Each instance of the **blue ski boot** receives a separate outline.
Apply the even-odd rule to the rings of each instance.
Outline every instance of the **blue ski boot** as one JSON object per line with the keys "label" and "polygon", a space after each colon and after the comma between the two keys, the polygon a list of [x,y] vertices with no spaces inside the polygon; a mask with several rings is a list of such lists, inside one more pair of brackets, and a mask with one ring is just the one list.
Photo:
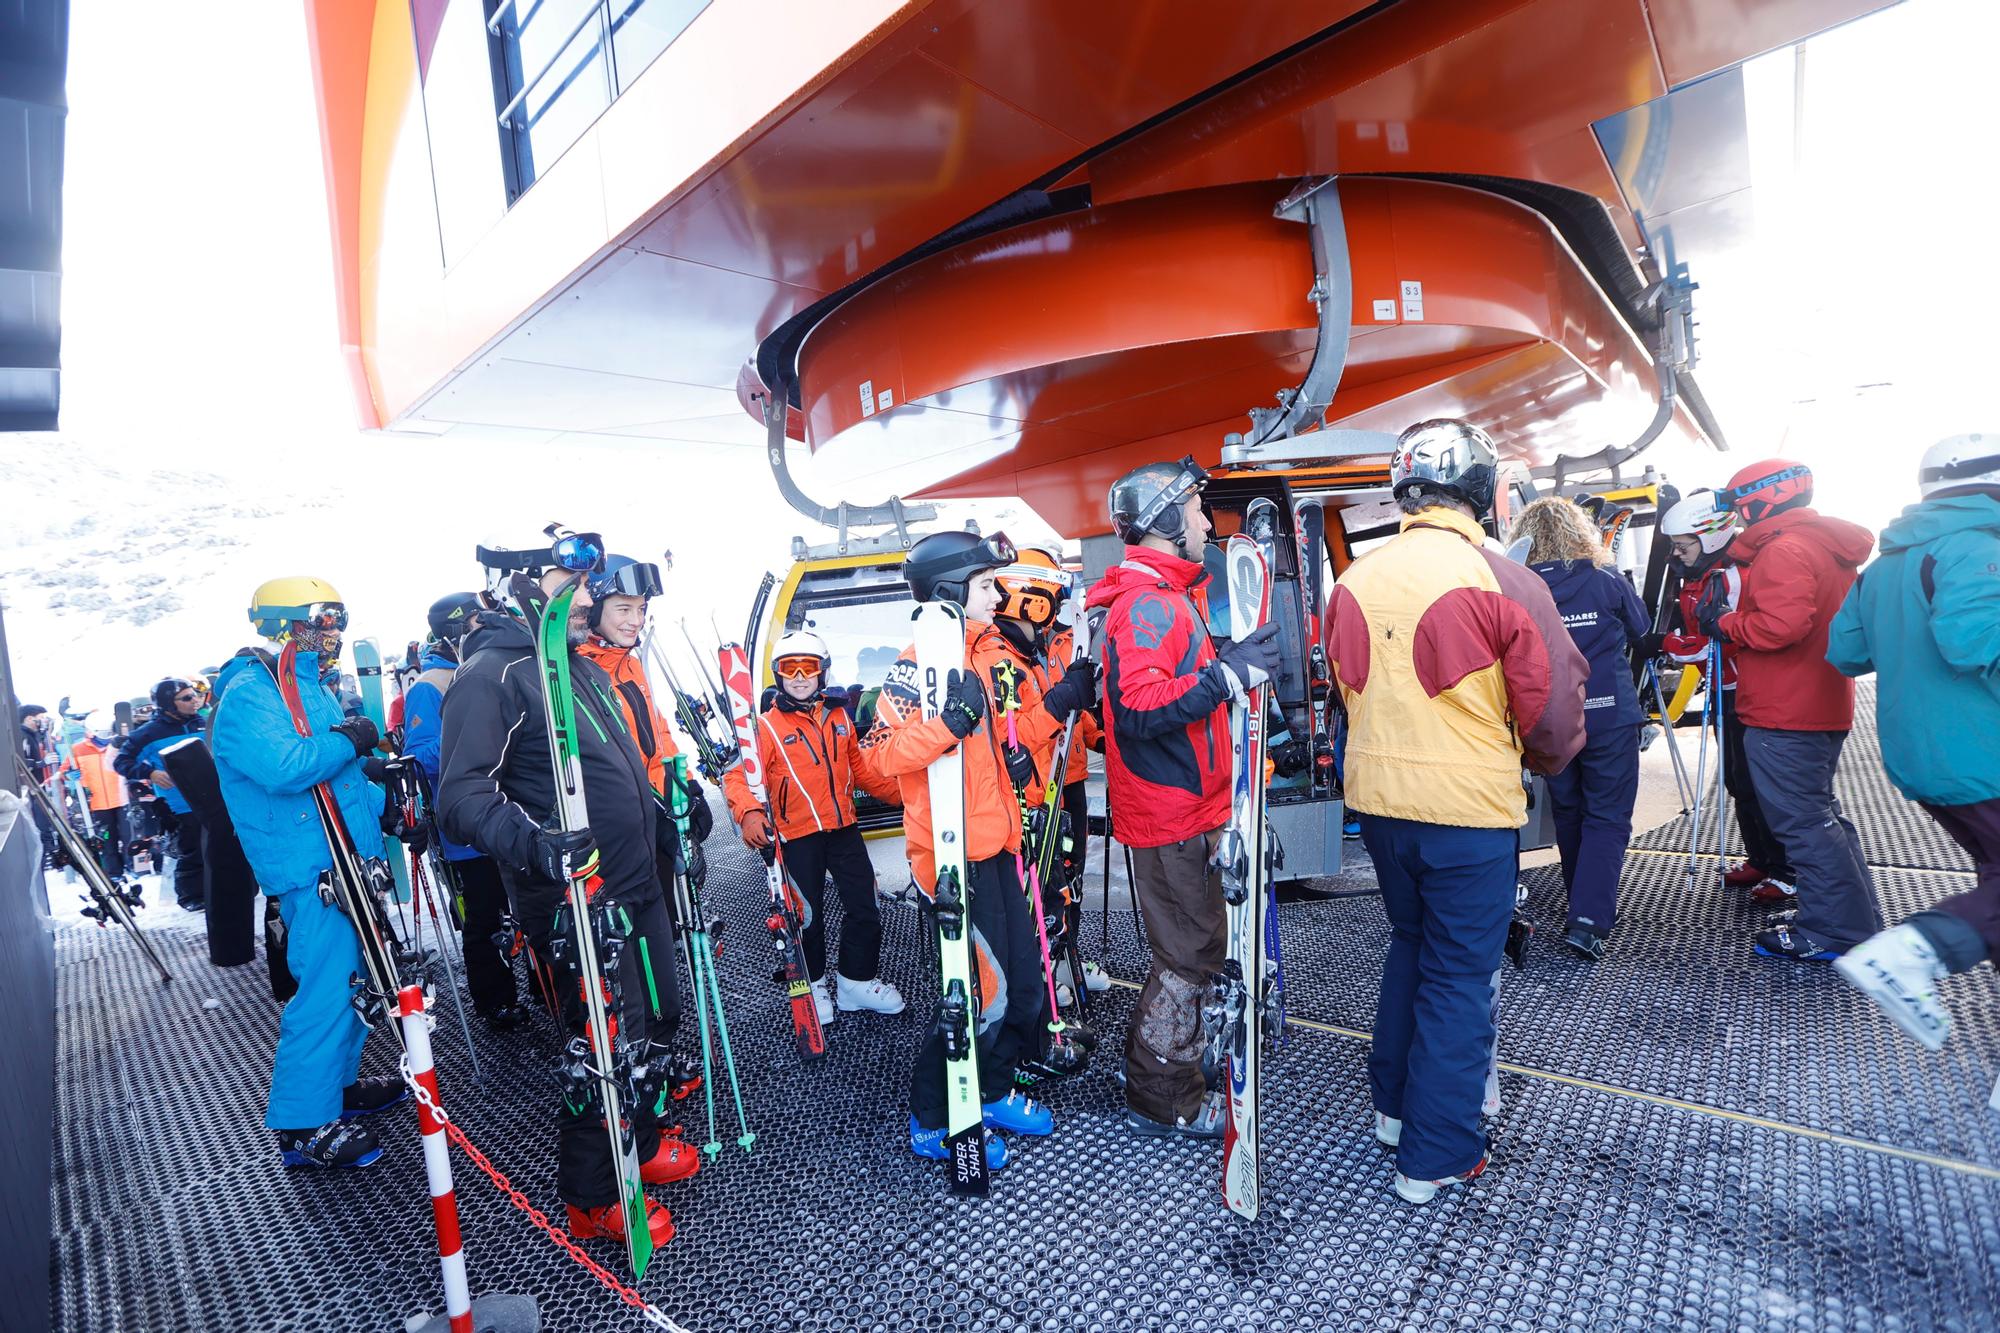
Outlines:
{"label": "blue ski boot", "polygon": [[1050,1134],[1053,1128],[1053,1113],[1048,1107],[1017,1091],[1010,1091],[1005,1098],[982,1104],[983,1121],[987,1127],[1024,1135],[1043,1136]]}
{"label": "blue ski boot", "polygon": [[[947,1132],[945,1128],[925,1129],[920,1126],[913,1113],[909,1119],[911,1150],[919,1157],[931,1160],[947,1160],[949,1156],[945,1143]],[[988,1171],[997,1172],[1006,1166],[1009,1154],[1004,1140],[990,1129],[983,1129],[985,1153]]]}

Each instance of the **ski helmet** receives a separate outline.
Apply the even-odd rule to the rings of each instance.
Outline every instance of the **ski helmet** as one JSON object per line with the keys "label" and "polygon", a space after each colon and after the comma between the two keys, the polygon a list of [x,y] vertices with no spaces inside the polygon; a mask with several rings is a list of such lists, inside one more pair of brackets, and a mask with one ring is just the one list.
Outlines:
{"label": "ski helmet", "polygon": [[1449,417],[1416,422],[1401,433],[1390,467],[1392,494],[1400,501],[1407,495],[1434,495],[1469,506],[1480,518],[1486,516],[1493,504],[1497,480],[1497,450],[1487,432],[1467,422]]}
{"label": "ski helmet", "polygon": [[432,637],[441,642],[456,645],[470,627],[473,617],[485,607],[477,593],[457,592],[440,597],[430,607],[427,613],[427,626]]}
{"label": "ski helmet", "polygon": [[504,605],[509,581],[514,573],[524,573],[536,578],[554,567],[585,574],[601,569],[605,561],[605,548],[602,537],[594,532],[577,532],[552,522],[544,530],[545,543],[527,548],[513,548],[481,543],[475,547],[476,560],[487,572],[487,591]]}
{"label": "ski helmet", "polygon": [[589,575],[587,584],[593,603],[588,613],[588,623],[593,630],[597,628],[605,598],[616,595],[630,596],[648,599],[660,595],[662,590],[661,571],[657,565],[638,561],[621,555],[607,555],[598,569]]}
{"label": "ski helmet", "polygon": [[1037,629],[1045,629],[1053,623],[1072,585],[1071,575],[1061,567],[1059,554],[1042,545],[1021,547],[1015,562],[996,572],[996,583],[1003,595],[998,615],[1023,621]]}
{"label": "ski helmet", "polygon": [[1953,436],[1933,444],[1926,452],[1920,465],[1919,480],[1920,495],[1925,498],[1981,490],[2000,490],[2000,434],[1972,433]]}
{"label": "ski helmet", "polygon": [[1748,465],[1733,476],[1728,487],[1717,494],[1717,506],[1727,506],[1739,513],[1747,524],[1754,524],[1790,509],[1811,503],[1814,477],[1806,465],[1787,459],[1770,459]]}
{"label": "ski helmet", "polygon": [[85,731],[91,738],[100,740],[111,737],[115,733],[116,723],[114,714],[110,711],[101,709],[90,712],[84,722]]}
{"label": "ski helmet", "polygon": [[160,679],[152,689],[149,697],[157,711],[173,714],[179,695],[185,692],[193,692],[192,683],[186,679],[174,677]]}
{"label": "ski helmet", "polygon": [[904,578],[917,602],[951,601],[963,606],[967,599],[969,581],[981,571],[1001,568],[1014,562],[1018,551],[1004,533],[998,532],[984,538],[971,531],[950,531],[927,535],[911,546],[903,566]]}
{"label": "ski helmet", "polygon": [[1172,542],[1184,559],[1196,559],[1188,553],[1186,524],[1181,506],[1188,497],[1205,489],[1211,477],[1190,455],[1177,462],[1153,462],[1131,470],[1112,484],[1108,496],[1109,515],[1115,534],[1126,544],[1137,545],[1145,536],[1156,536]]}
{"label": "ski helmet", "polygon": [[831,664],[830,653],[820,636],[810,631],[798,630],[783,635],[768,653],[768,664],[774,676],[781,678],[801,676],[810,672],[817,675],[820,688],[825,687]]}
{"label": "ski helmet", "polygon": [[349,623],[343,599],[330,583],[312,576],[288,576],[265,581],[252,595],[248,616],[261,636],[278,642],[290,638],[304,648],[320,652],[325,646],[320,636],[331,636],[331,647],[337,647],[340,633]]}
{"label": "ski helmet", "polygon": [[1734,539],[1740,525],[1734,509],[1717,507],[1717,493],[1704,489],[1690,493],[1662,514],[1659,520],[1660,533],[1669,537],[1692,536],[1698,540],[1702,554],[1699,560],[1687,570],[1690,574],[1704,572]]}

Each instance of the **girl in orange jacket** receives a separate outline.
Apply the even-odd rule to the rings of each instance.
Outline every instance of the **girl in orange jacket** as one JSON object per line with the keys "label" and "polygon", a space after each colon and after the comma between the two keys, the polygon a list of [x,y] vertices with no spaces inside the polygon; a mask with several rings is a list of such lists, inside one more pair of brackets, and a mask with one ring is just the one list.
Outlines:
{"label": "girl in orange jacket", "polygon": [[[802,941],[821,1024],[833,1022],[837,1013],[861,1010],[890,1014],[902,1012],[905,1003],[896,988],[879,976],[881,927],[873,868],[853,808],[855,784],[881,800],[898,801],[898,784],[876,772],[866,752],[857,745],[852,716],[829,702],[825,695],[830,658],[822,639],[808,631],[783,635],[768,658],[778,685],[758,727],[758,742],[767,783],[768,809],[755,802],[739,765],[725,772],[722,786],[745,845],[761,851],[782,840],[786,871],[811,908]],[[830,872],[845,911],[834,995],[827,989],[824,911],[825,881]]]}

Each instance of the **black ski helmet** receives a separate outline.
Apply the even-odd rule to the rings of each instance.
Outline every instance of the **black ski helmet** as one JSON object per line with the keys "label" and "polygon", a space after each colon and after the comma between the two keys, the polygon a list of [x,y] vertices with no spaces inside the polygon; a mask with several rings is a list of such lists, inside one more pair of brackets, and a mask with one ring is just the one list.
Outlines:
{"label": "black ski helmet", "polygon": [[1497,452],[1490,437],[1479,427],[1458,419],[1438,418],[1417,422],[1401,432],[1390,470],[1393,496],[1400,501],[1409,493],[1437,495],[1469,506],[1482,519],[1493,506],[1497,481]]}
{"label": "black ski helmet", "polygon": [[598,627],[602,608],[607,597],[615,595],[633,596],[648,599],[662,594],[661,571],[657,565],[638,561],[630,557],[613,554],[606,556],[601,567],[589,575],[586,584],[593,602],[586,616],[592,630]]}
{"label": "black ski helmet", "polygon": [[191,682],[181,678],[169,677],[161,680],[152,688],[151,699],[156,709],[165,712],[172,712],[176,695],[185,690],[193,689]]}
{"label": "black ski helmet", "polygon": [[432,604],[427,613],[427,624],[431,636],[440,642],[456,645],[470,627],[473,617],[485,607],[478,595],[470,592],[457,592],[442,596]]}
{"label": "black ski helmet", "polygon": [[903,565],[903,574],[916,602],[950,601],[964,606],[969,582],[980,571],[999,568],[1014,563],[1018,552],[1004,533],[997,532],[984,539],[972,531],[952,531],[926,535],[912,546]]}
{"label": "black ski helmet", "polygon": [[1189,495],[1205,489],[1210,475],[1190,455],[1177,462],[1154,462],[1132,469],[1112,484],[1108,497],[1109,515],[1116,535],[1126,544],[1137,544],[1146,536],[1157,536],[1173,542],[1184,559],[1197,559],[1188,553],[1186,525],[1181,506]]}

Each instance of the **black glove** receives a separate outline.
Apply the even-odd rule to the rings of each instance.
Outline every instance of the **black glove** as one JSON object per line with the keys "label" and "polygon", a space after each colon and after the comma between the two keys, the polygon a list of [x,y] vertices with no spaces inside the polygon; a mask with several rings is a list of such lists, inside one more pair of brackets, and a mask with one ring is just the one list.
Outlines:
{"label": "black glove", "polygon": [[1649,633],[1641,639],[1635,650],[1636,661],[1643,665],[1662,655],[1664,635],[1660,633]]}
{"label": "black glove", "polygon": [[565,883],[565,857],[572,870],[580,873],[586,867],[594,864],[597,852],[594,836],[588,828],[566,830],[545,827],[537,832],[534,845],[535,867],[544,877],[560,885]]}
{"label": "black glove", "polygon": [[1062,678],[1048,689],[1043,696],[1043,705],[1050,716],[1060,721],[1093,705],[1097,699],[1097,666],[1088,659],[1080,659],[1067,668]]}
{"label": "black glove", "polygon": [[1018,790],[1022,790],[1038,776],[1033,756],[1024,746],[1002,746],[1003,757],[1011,783]]}
{"label": "black glove", "polygon": [[1695,612],[1697,622],[1702,632],[1713,641],[1724,643],[1730,642],[1719,623],[1722,616],[1729,611],[1727,593],[1721,580],[1717,579],[1711,582],[1698,601]]}
{"label": "black glove", "polygon": [[358,757],[366,757],[376,749],[380,739],[380,734],[374,723],[364,716],[356,716],[345,719],[330,729],[342,735],[352,743]]}
{"label": "black glove", "polygon": [[370,782],[386,786],[391,778],[390,761],[369,751],[362,756],[361,765],[364,775]]}
{"label": "black glove", "polygon": [[1304,738],[1296,738],[1271,750],[1270,755],[1279,776],[1290,777],[1304,771],[1312,761],[1313,754],[1311,741]]}
{"label": "black glove", "polygon": [[683,868],[683,850],[677,823],[665,807],[656,810],[655,835],[656,849],[660,856],[668,859],[677,872]]}
{"label": "black glove", "polygon": [[1279,628],[1275,622],[1261,626],[1241,641],[1224,640],[1218,649],[1218,660],[1235,678],[1246,692],[1277,676],[1281,662],[1281,651],[1278,638]]}
{"label": "black glove", "polygon": [[690,805],[690,826],[694,843],[699,844],[705,841],[714,828],[713,814],[706,801],[704,790],[698,782],[691,778],[687,781],[686,788]]}
{"label": "black glove", "polygon": [[431,826],[428,820],[420,820],[403,830],[399,835],[407,852],[414,858],[420,858],[430,846],[432,838]]}
{"label": "black glove", "polygon": [[984,689],[973,675],[953,669],[947,676],[945,700],[940,715],[947,727],[955,738],[962,740],[978,726],[986,712],[986,701]]}

